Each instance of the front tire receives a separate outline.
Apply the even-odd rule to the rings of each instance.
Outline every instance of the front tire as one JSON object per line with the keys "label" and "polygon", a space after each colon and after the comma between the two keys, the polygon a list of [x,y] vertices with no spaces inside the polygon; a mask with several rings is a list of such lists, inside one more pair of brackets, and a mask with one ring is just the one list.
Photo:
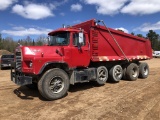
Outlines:
{"label": "front tire", "polygon": [[97,77],[96,81],[98,85],[104,85],[106,82],[108,78],[108,71],[106,67],[105,66],[101,66],[97,68]]}
{"label": "front tire", "polygon": [[38,89],[41,95],[45,98],[49,100],[55,100],[63,97],[67,94],[69,87],[69,78],[67,74],[64,70],[57,68],[53,68],[55,69],[51,69],[45,72],[41,79],[39,80],[38,85]]}

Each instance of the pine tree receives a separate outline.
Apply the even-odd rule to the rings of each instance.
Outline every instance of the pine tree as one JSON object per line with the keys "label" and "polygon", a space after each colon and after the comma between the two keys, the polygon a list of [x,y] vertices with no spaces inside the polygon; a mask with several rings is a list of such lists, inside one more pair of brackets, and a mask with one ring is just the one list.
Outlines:
{"label": "pine tree", "polygon": [[158,39],[159,39],[159,35],[154,31],[153,30],[149,30],[148,34],[146,35],[149,40],[151,41],[151,45],[153,50],[160,50],[160,47]]}

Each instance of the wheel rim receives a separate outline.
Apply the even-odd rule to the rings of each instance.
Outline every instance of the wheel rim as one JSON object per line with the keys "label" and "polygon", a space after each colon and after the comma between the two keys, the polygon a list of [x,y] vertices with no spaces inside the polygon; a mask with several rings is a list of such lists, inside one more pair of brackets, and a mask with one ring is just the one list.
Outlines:
{"label": "wheel rim", "polygon": [[132,72],[132,76],[135,77],[137,77],[138,73],[137,69],[135,68],[133,68]]}
{"label": "wheel rim", "polygon": [[117,78],[121,78],[122,76],[122,69],[119,67],[117,67],[114,72],[114,76]]}
{"label": "wheel rim", "polygon": [[105,81],[107,77],[106,73],[107,74],[105,70],[104,69],[100,69],[98,72],[98,76],[99,80],[104,81]]}
{"label": "wheel rim", "polygon": [[144,68],[144,69],[143,73],[144,71],[144,75],[148,75],[148,67],[146,65]]}
{"label": "wheel rim", "polygon": [[58,93],[62,91],[64,87],[64,82],[62,78],[57,76],[55,77],[53,77],[50,82],[49,85],[49,89],[54,93]]}

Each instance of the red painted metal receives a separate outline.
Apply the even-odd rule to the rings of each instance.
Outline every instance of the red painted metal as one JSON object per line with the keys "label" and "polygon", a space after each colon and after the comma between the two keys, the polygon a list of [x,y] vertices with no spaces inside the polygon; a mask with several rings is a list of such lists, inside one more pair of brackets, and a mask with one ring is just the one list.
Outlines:
{"label": "red painted metal", "polygon": [[[84,67],[88,67],[90,63],[90,61],[96,62],[101,61],[119,61],[126,60],[126,59],[117,45],[109,33],[109,32],[104,26],[100,25],[96,25],[94,19],[87,21],[73,26],[68,28],[63,28],[53,31],[52,31],[48,34],[51,35],[57,32],[67,31],[70,32],[70,41],[68,45],[66,46],[23,46],[21,47],[22,51],[23,65],[22,63],[23,68],[22,71],[26,73],[38,74],[43,67],[44,66],[50,62],[65,63],[71,68]],[[139,61],[142,60],[151,59],[152,57],[152,53],[150,41],[147,39],[145,39],[128,34],[109,28],[110,31],[117,41],[119,45],[122,49],[128,60],[133,61],[131,60],[135,60]],[[85,45],[80,48],[77,48],[79,47],[73,45],[73,34],[76,33],[80,32],[81,30],[85,35],[85,41],[86,39]],[[29,66],[30,62],[32,62],[34,66],[30,67]]]}
{"label": "red painted metal", "polygon": [[[91,60],[94,61],[108,61],[125,60],[125,58],[121,51],[122,50],[120,50],[107,29],[103,26],[99,25],[95,25],[95,20],[93,19],[77,25],[73,26],[84,29],[89,35],[89,37],[91,48]],[[135,59],[139,60],[143,60],[152,58],[152,53],[150,41],[147,39],[142,38],[125,33],[121,31],[116,30],[109,28],[110,31],[115,38],[129,60],[135,60]]]}

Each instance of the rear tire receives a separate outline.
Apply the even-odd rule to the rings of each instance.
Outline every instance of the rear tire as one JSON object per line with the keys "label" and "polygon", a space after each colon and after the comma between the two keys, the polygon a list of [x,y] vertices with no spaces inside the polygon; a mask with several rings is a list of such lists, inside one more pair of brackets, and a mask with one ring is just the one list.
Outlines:
{"label": "rear tire", "polygon": [[149,67],[147,63],[140,63],[139,68],[139,78],[140,78],[144,79],[148,77],[149,73]]}
{"label": "rear tire", "polygon": [[137,79],[139,75],[139,69],[137,65],[138,64],[132,63],[126,68],[126,77],[127,79],[132,81]]}
{"label": "rear tire", "polygon": [[109,77],[112,82],[119,82],[121,79],[123,75],[123,70],[121,66],[120,65],[116,65],[112,67],[109,71]]}
{"label": "rear tire", "polygon": [[124,67],[123,70],[123,74],[122,79],[125,80],[127,79],[126,74],[126,69],[128,68]]}
{"label": "rear tire", "polygon": [[108,71],[106,67],[105,66],[101,66],[97,68],[97,77],[96,81],[98,85],[104,85],[106,82],[108,78]]}
{"label": "rear tire", "polygon": [[64,70],[57,68],[53,68],[55,69],[51,69],[45,72],[41,79],[39,80],[38,85],[38,89],[41,95],[48,100],[53,100],[61,98],[65,96],[66,95],[69,88],[69,78],[67,74]]}

